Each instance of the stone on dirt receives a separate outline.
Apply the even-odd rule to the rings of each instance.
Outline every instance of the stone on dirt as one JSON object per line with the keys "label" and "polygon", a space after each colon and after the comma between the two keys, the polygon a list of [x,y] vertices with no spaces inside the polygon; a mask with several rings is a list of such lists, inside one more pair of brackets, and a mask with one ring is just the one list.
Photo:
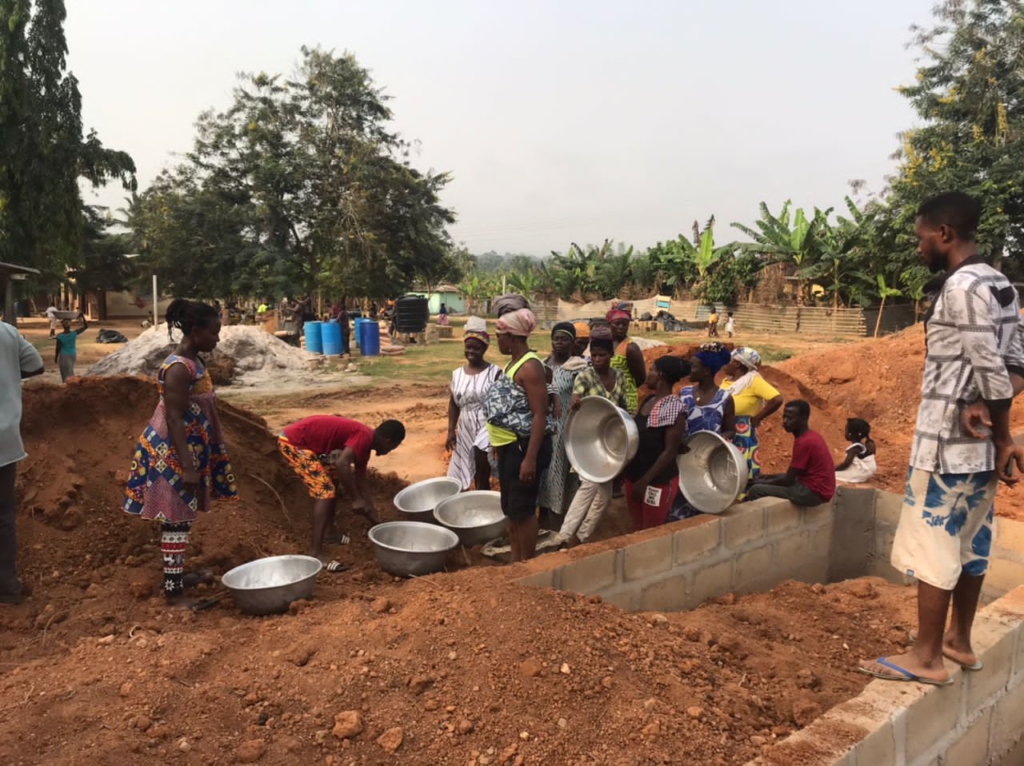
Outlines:
{"label": "stone on dirt", "polygon": [[363,731],[363,723],[362,716],[358,711],[348,710],[336,714],[335,719],[335,723],[332,733],[337,739],[349,739],[355,737]]}

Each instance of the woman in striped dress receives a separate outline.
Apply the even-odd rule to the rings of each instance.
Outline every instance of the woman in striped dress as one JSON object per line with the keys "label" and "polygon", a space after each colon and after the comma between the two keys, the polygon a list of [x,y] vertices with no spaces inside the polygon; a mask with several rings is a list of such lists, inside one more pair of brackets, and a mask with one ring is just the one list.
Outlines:
{"label": "woman in striped dress", "polygon": [[483,407],[483,403],[487,392],[500,370],[497,366],[485,361],[485,356],[490,340],[485,321],[477,317],[470,317],[467,321],[464,332],[464,344],[466,364],[453,372],[450,388],[448,435],[445,448],[453,453],[447,475],[461,482],[463,491],[475,483],[476,490],[489,490],[491,469],[487,452],[474,445],[486,423]]}

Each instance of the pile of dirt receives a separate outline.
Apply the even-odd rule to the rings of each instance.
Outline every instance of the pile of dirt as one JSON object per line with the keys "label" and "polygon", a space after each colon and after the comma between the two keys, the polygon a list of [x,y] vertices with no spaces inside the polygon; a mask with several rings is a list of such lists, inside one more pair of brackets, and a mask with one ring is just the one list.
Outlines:
{"label": "pile of dirt", "polygon": [[[227,599],[199,613],[168,611],[162,601],[156,525],[125,516],[118,508],[133,444],[157,401],[153,385],[137,378],[91,378],[26,390],[23,428],[30,457],[19,472],[21,569],[35,594],[22,606],[0,611],[0,690],[5,736],[0,743],[0,762],[15,764],[127,763],[155,759],[215,765],[239,762],[369,764],[398,758],[408,764],[621,764],[682,762],[741,765],[839,701],[857,694],[869,679],[853,671],[857,658],[900,650],[914,614],[906,590],[868,579],[829,587],[787,583],[766,594],[724,598],[687,614],[628,615],[596,598],[517,586],[523,567],[480,567],[399,583],[378,570],[365,536],[366,523],[341,514],[353,542],[334,551],[353,568],[342,575],[321,575],[315,601],[295,605],[288,616],[245,618]],[[275,450],[275,439],[258,416],[223,403],[219,406],[242,498],[220,504],[196,523],[188,565],[212,567],[217,574],[254,557],[303,550],[308,530],[309,497]],[[389,502],[402,483],[371,473],[371,489],[385,518],[395,518]],[[622,543],[609,541],[557,556],[579,557]]]}
{"label": "pile of dirt", "polygon": [[[218,346],[206,361],[216,384],[261,385],[277,379],[284,373],[297,373],[307,375],[319,366],[321,358],[288,344],[257,327],[245,326],[222,327]],[[153,378],[165,359],[176,347],[179,335],[176,331],[172,342],[168,336],[166,323],[148,330],[89,369],[87,376],[136,375]]]}

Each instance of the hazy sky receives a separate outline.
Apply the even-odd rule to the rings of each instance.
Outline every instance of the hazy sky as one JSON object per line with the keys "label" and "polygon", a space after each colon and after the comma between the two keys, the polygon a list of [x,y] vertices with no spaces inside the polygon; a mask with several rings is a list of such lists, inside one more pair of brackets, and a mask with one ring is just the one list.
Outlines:
{"label": "hazy sky", "polygon": [[[353,52],[391,97],[397,130],[420,143],[417,166],[453,173],[443,200],[458,213],[453,236],[477,253],[489,250],[537,253],[610,238],[643,247],[674,236],[714,213],[720,242],[740,235],[727,224],[754,220],[762,199],[774,209],[789,197],[802,206],[841,205],[849,179],[864,178],[876,190],[890,171],[898,132],[913,124],[913,114],[893,87],[913,80],[915,52],[905,49],[911,23],[928,24],[933,0],[829,0],[525,1],[510,3],[457,1],[243,0],[68,0],[69,65],[80,81],[85,126],[96,128],[104,143],[134,156],[143,188],[192,143],[194,118],[205,108],[227,106],[239,71],[291,72],[303,44]],[[120,207],[124,192],[111,186],[95,201]]]}

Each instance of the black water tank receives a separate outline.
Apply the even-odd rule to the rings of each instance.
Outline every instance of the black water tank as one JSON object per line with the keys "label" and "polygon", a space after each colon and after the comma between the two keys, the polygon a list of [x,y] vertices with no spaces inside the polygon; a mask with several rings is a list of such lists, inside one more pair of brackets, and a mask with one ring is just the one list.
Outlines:
{"label": "black water tank", "polygon": [[395,326],[398,333],[419,333],[424,332],[429,321],[428,298],[412,295],[407,295],[395,300]]}

